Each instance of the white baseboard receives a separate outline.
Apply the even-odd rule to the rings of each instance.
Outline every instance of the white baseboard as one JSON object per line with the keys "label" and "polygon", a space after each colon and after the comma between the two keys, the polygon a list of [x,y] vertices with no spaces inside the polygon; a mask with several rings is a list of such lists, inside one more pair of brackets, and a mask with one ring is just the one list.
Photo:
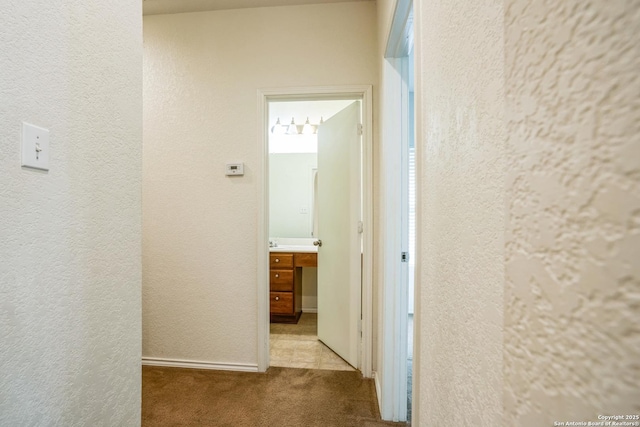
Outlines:
{"label": "white baseboard", "polygon": [[224,363],[217,363],[201,361],[186,360],[142,357],[142,365],[183,368],[200,369],[237,371],[246,372],[258,372],[258,368],[257,364],[246,364]]}
{"label": "white baseboard", "polygon": [[[379,411],[381,412],[381,408],[382,407],[381,402],[381,386],[379,381],[379,377],[376,371],[373,371],[373,378],[376,392],[376,396],[377,398]],[[382,414],[381,413],[378,415],[382,416]]]}
{"label": "white baseboard", "polygon": [[318,312],[317,308],[304,308],[303,306],[302,311],[304,313],[316,313]]}

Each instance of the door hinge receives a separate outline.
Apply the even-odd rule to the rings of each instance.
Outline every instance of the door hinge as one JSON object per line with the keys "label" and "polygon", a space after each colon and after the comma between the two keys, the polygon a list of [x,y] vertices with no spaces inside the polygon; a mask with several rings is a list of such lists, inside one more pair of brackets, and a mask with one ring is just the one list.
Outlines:
{"label": "door hinge", "polygon": [[401,255],[401,262],[409,262],[409,253],[407,252],[402,252]]}
{"label": "door hinge", "polygon": [[362,221],[358,221],[357,230],[358,228],[358,233],[361,234],[363,233],[363,223]]}
{"label": "door hinge", "polygon": [[358,135],[363,135],[363,126],[362,124],[358,124],[357,131],[358,129]]}

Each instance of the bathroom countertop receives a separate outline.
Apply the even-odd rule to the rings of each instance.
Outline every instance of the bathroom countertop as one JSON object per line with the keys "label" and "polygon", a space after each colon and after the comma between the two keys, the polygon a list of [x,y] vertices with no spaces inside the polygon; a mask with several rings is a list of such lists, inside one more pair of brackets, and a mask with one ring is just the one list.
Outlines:
{"label": "bathroom countertop", "polygon": [[273,253],[273,252],[300,253],[318,253],[318,247],[310,245],[279,245],[281,246],[273,247],[269,248],[269,251]]}

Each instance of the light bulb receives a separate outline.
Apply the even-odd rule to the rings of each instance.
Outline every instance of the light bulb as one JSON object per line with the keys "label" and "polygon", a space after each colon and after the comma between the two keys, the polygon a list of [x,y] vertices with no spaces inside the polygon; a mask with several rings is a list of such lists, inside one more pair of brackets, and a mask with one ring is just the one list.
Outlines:
{"label": "light bulb", "polygon": [[315,126],[314,133],[315,134],[317,134],[318,131],[320,126],[324,123],[324,122],[322,115],[319,123],[319,124]]}
{"label": "light bulb", "polygon": [[296,135],[298,134],[297,127],[295,123],[294,119],[292,116],[291,124],[289,125],[286,133],[289,135]]}
{"label": "light bulb", "polygon": [[274,134],[280,134],[284,133],[284,126],[281,125],[280,120],[278,117],[276,124],[271,128],[271,133]]}
{"label": "light bulb", "polygon": [[313,128],[309,121],[309,120],[308,116],[305,123],[303,126],[302,130],[302,134],[308,135],[309,134],[313,134],[314,132]]}

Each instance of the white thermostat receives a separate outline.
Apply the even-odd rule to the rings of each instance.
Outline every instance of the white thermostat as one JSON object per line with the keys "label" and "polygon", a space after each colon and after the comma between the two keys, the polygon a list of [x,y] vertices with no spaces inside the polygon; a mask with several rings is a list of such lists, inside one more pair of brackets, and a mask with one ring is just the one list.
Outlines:
{"label": "white thermostat", "polygon": [[228,163],[230,164],[226,164],[226,176],[240,176],[244,175],[244,164],[242,163]]}

